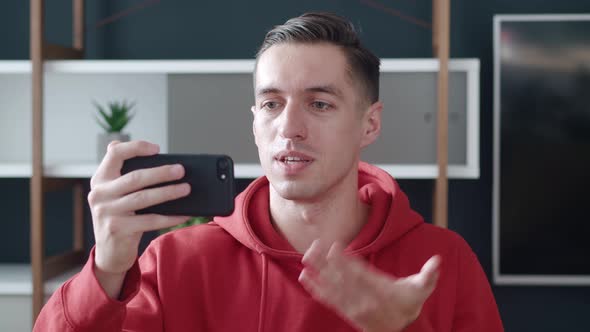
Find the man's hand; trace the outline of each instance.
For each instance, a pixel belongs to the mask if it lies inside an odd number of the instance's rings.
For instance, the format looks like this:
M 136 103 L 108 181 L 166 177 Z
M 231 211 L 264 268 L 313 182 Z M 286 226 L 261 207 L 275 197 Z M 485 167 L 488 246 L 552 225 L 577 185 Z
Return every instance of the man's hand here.
M 153 205 L 185 196 L 191 191 L 189 185 L 184 183 L 155 188 L 143 189 L 149 186 L 182 178 L 185 172 L 181 165 L 168 165 L 146 169 L 136 170 L 121 176 L 121 169 L 124 161 L 132 157 L 158 154 L 159 146 L 143 141 L 134 141 L 121 143 L 114 141 L 109 146 L 105 156 L 91 180 L 91 190 L 88 196 L 88 201 L 91 209 L 95 239 L 95 271 L 98 281 L 110 297 L 117 298 L 119 294 L 126 272 L 131 268 L 137 256 L 140 239 L 144 232 L 173 226 L 188 220 L 187 216 L 166 216 L 154 214 L 136 215 L 134 211 Z
M 440 259 L 437 255 L 429 259 L 424 265 L 419 273 L 403 278 L 396 278 L 381 272 L 359 259 L 344 255 L 342 246 L 335 242 L 329 249 L 318 240 L 315 240 L 305 254 L 302 261 L 305 266 L 299 277 L 299 281 L 314 298 L 332 308 L 358 328 L 366 332 L 390 332 L 401 331 L 418 317 L 425 301 L 434 290 L 438 276 L 438 268 L 440 264 Z

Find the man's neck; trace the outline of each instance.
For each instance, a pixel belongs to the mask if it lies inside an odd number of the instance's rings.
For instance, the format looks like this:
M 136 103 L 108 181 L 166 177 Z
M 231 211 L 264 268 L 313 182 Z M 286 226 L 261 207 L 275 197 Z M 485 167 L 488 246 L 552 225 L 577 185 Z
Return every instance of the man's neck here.
M 357 175 L 348 179 L 348 183 L 340 183 L 340 185 L 313 202 L 307 202 L 288 200 L 281 197 L 271 186 L 270 191 L 270 215 L 274 227 L 297 251 L 302 253 L 306 251 L 315 239 L 319 239 L 328 244 L 338 242 L 346 246 L 356 237 L 366 222 L 369 214 L 369 206 L 365 204 L 359 199 L 358 192 Z

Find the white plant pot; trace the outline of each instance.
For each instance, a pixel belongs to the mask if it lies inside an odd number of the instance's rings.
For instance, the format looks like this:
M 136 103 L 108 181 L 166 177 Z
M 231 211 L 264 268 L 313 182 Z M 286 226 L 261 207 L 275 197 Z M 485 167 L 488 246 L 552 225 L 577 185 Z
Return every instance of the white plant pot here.
M 110 142 L 116 140 L 123 142 L 126 142 L 130 140 L 129 134 L 119 133 L 99 133 L 97 140 L 97 162 L 100 163 L 106 154 L 107 148 Z

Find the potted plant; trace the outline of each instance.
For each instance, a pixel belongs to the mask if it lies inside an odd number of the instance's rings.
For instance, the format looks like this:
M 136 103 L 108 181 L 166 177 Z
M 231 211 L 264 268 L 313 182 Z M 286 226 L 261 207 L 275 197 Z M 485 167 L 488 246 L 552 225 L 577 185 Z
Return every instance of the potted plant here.
M 160 230 L 160 234 L 163 234 L 167 232 L 185 227 L 206 223 L 210 221 L 210 219 L 205 217 L 192 217 L 183 223 L 172 227 Z
M 116 140 L 123 142 L 130 140 L 130 136 L 122 132 L 125 127 L 131 120 L 135 114 L 131 114 L 131 111 L 135 105 L 135 102 L 120 101 L 114 101 L 107 103 L 107 109 L 94 101 L 94 104 L 97 109 L 99 116 L 95 117 L 97 122 L 106 132 L 98 134 L 97 155 L 97 161 L 100 162 L 104 157 L 108 145 L 111 141 Z

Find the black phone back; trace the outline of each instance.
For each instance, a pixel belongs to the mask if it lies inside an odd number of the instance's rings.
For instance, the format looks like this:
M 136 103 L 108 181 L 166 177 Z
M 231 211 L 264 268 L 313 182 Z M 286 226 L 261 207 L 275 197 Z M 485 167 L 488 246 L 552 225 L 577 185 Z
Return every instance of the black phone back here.
M 186 173 L 182 179 L 154 185 L 146 188 L 150 188 L 179 183 L 188 182 L 192 188 L 189 195 L 178 199 L 166 202 L 136 211 L 137 214 L 153 213 L 167 215 L 203 216 L 207 217 L 228 215 L 233 212 L 235 191 L 234 184 L 233 161 L 229 156 L 223 155 L 199 154 L 160 154 L 156 155 L 132 158 L 125 161 L 121 170 L 122 175 L 137 169 L 156 167 L 169 164 L 183 164 Z

